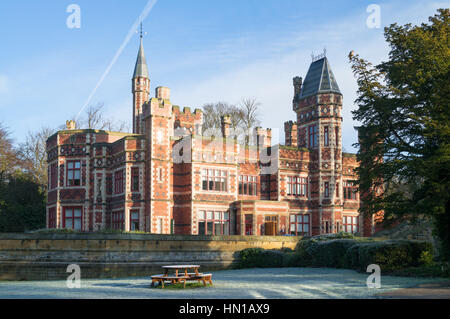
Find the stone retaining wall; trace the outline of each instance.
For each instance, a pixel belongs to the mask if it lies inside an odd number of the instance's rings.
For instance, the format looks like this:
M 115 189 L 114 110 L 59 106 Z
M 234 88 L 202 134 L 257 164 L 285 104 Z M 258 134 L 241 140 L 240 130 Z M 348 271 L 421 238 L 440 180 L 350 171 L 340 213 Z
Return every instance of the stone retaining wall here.
M 71 264 L 79 264 L 82 278 L 107 278 L 141 276 L 160 273 L 162 265 L 185 263 L 193 263 L 201 265 L 201 271 L 207 271 L 231 268 L 236 258 L 236 253 L 247 248 L 259 247 L 266 249 L 295 248 L 299 238 L 286 236 L 273 237 L 239 236 L 211 236 L 156 235 L 120 234 L 0 234 L 0 280 L 49 280 L 66 279 L 70 274 L 66 272 L 67 266 Z

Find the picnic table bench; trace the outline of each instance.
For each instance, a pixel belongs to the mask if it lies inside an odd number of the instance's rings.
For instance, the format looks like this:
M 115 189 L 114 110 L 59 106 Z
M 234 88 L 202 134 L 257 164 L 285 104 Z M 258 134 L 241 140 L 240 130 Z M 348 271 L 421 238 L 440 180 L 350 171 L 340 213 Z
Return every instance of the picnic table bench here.
M 152 282 L 152 288 L 155 283 L 161 283 L 163 289 L 165 282 L 169 282 L 173 284 L 178 283 L 183 283 L 183 289 L 186 285 L 186 281 L 194 281 L 203 282 L 204 286 L 208 283 L 212 286 L 212 274 L 207 274 L 199 273 L 197 269 L 201 266 L 195 265 L 173 265 L 169 266 L 163 266 L 162 268 L 166 270 L 164 274 L 155 275 L 151 276 Z M 168 272 L 171 268 L 175 270 L 175 275 L 169 275 Z M 190 269 L 194 269 L 195 273 L 189 273 L 188 270 Z M 179 276 L 179 269 L 184 269 L 184 271 Z

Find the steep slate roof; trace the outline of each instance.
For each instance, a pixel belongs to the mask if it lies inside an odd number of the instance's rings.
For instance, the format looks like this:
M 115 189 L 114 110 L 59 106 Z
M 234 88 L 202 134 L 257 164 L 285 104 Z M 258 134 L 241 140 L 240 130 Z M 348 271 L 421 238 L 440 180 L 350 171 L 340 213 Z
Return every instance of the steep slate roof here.
M 329 64 L 328 59 L 325 57 L 316 61 L 311 64 L 308 72 L 304 82 L 302 88 L 301 92 L 299 96 L 300 99 L 306 97 L 311 96 L 318 93 L 327 93 L 332 92 L 337 93 L 341 93 L 333 73 Z
M 142 38 L 141 37 L 141 41 L 138 55 L 134 72 L 133 78 L 140 77 L 150 78 L 149 77 L 148 67 L 147 65 L 145 56 L 144 51 Z

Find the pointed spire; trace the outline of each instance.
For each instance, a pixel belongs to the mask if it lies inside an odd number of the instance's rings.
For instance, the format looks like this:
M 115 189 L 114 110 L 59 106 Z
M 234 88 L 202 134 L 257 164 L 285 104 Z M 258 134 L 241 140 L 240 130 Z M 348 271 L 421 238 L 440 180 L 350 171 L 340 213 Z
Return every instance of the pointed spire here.
M 134 72 L 133 78 L 141 77 L 148 78 L 149 78 L 149 75 L 148 68 L 144 52 L 143 43 L 143 33 L 142 24 L 141 22 L 140 31 L 140 46 L 138 55 Z
M 327 58 L 324 53 L 324 55 L 312 62 L 303 84 L 303 86 L 299 98 L 307 97 L 319 93 L 326 93 L 330 92 L 337 93 L 341 94 L 339 87 L 332 71 L 329 63 Z

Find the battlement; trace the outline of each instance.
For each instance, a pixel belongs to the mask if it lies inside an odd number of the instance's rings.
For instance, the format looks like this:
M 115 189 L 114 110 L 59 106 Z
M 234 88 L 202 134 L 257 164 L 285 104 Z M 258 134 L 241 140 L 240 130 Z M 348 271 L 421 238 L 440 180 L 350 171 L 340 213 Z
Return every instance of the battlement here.
M 198 109 L 196 109 L 192 112 L 190 107 L 184 107 L 182 112 L 179 106 L 175 105 L 172 106 L 172 111 L 175 116 L 175 120 L 179 120 L 183 122 L 195 122 L 199 121 L 203 119 L 203 114 L 202 110 Z
M 272 143 L 272 129 L 269 128 L 265 129 L 261 128 L 263 127 L 256 127 L 254 130 L 256 137 L 256 144 L 258 145 L 262 144 L 263 147 L 270 147 Z M 262 143 L 261 141 L 262 139 Z
M 292 121 L 288 121 L 287 123 L 286 121 L 284 125 L 285 129 L 285 142 L 286 146 L 298 147 L 298 126 L 297 122 Z

